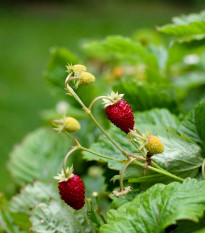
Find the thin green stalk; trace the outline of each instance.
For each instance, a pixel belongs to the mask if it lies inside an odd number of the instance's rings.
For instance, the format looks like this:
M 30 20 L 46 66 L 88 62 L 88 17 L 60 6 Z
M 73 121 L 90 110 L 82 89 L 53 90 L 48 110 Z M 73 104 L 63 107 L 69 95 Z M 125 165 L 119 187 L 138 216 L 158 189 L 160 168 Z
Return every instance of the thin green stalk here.
M 147 160 L 143 157 L 132 154 L 127 154 L 127 157 L 135 158 L 141 160 L 145 162 Z
M 109 97 L 105 96 L 99 96 L 95 98 L 90 104 L 88 108 L 91 112 L 91 109 L 93 105 L 97 100 L 102 99 L 107 99 L 111 101 L 112 101 Z
M 166 171 L 166 170 L 162 168 L 152 160 L 151 161 L 151 165 L 155 166 L 154 167 L 164 171 Z
M 77 139 L 74 138 L 70 133 L 65 130 L 63 130 L 64 133 L 72 139 L 77 146 L 80 146 L 80 144 Z
M 205 159 L 202 164 L 202 177 L 204 181 L 205 179 Z
M 135 158 L 130 158 L 132 159 L 128 161 L 124 167 L 121 173 L 120 178 L 120 190 L 122 193 L 123 189 L 123 177 L 124 173 L 129 165 L 135 160 L 137 159 Z
M 77 146 L 76 146 L 74 147 L 69 151 L 68 152 L 65 157 L 63 163 L 63 168 L 65 176 L 66 178 L 68 175 L 66 171 L 66 162 L 71 153 L 72 153 L 78 149 L 80 148 Z
M 146 167 L 151 170 L 164 175 L 180 181 L 182 182 L 185 180 L 168 172 L 164 170 L 158 169 L 150 166 Z M 138 166 L 144 167 L 144 164 L 140 162 L 135 160 L 135 164 L 140 165 Z
M 102 158 L 111 160 L 119 162 L 122 162 L 122 160 L 114 158 L 104 155 L 98 153 L 90 150 L 84 147 L 80 146 L 79 149 L 86 151 L 90 153 L 98 156 Z

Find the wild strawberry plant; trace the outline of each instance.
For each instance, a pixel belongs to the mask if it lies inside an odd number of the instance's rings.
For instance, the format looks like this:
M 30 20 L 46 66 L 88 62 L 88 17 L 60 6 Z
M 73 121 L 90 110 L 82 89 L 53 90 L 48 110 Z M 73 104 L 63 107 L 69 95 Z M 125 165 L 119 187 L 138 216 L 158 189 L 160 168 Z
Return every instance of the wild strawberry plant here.
M 28 135 L 11 153 L 8 168 L 17 186 L 22 190 L 8 201 L 2 193 L 0 197 L 0 227 L 6 232 L 92 232 L 129 232 L 149 233 L 170 232 L 205 232 L 205 160 L 204 156 L 205 126 L 204 76 L 205 72 L 204 63 L 204 44 L 205 12 L 184 17 L 174 19 L 172 24 L 157 28 L 162 32 L 174 36 L 171 45 L 167 46 L 165 41 L 155 32 L 143 33 L 138 30 L 131 39 L 118 36 L 109 37 L 102 41 L 90 43 L 84 46 L 84 60 L 82 65 L 75 56 L 65 49 L 53 49 L 45 75 L 58 99 L 56 110 L 47 110 L 42 113 L 44 119 L 51 122 L 48 127 L 43 127 Z

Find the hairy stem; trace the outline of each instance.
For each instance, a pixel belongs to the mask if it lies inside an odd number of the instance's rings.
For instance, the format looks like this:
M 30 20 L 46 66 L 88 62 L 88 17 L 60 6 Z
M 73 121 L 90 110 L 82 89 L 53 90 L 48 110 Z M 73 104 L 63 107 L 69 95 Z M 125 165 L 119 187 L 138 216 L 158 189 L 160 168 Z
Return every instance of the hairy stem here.
M 124 173 L 129 165 L 135 160 L 137 159 L 135 158 L 130 158 L 132 159 L 128 161 L 124 167 L 121 173 L 120 178 L 120 191 L 123 191 L 123 177 Z
M 93 105 L 97 100 L 102 99 L 107 99 L 111 101 L 112 101 L 109 97 L 105 96 L 99 96 L 95 98 L 90 104 L 88 108 L 91 112 L 91 109 Z
M 68 177 L 68 175 L 66 171 L 66 164 L 67 160 L 71 153 L 72 153 L 78 149 L 80 148 L 77 146 L 73 147 L 70 151 L 69 150 L 65 157 L 63 163 L 63 168 L 65 176 L 66 177 Z
M 111 160 L 119 162 L 122 162 L 122 160 L 114 158 L 104 155 L 98 153 L 88 149 L 84 147 L 80 146 L 79 149 L 86 151 L 90 153 L 98 156 L 102 158 Z
M 166 171 L 167 170 L 163 170 L 156 168 L 155 168 L 151 166 L 147 166 L 147 168 L 151 170 L 164 175 L 172 178 L 182 182 L 185 180 L 181 178 Z M 138 166 L 144 167 L 144 164 L 140 162 L 135 160 L 135 164 L 140 165 Z
M 205 179 L 205 159 L 202 164 L 202 177 L 204 181 Z

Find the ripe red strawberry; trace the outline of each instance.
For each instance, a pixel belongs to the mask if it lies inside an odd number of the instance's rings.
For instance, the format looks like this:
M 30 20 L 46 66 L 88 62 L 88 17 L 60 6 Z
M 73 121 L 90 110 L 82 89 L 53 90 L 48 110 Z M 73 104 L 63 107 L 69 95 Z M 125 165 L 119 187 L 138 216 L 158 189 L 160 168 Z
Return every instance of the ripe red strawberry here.
M 68 169 L 68 177 L 65 177 L 63 170 L 57 177 L 54 177 L 59 180 L 58 189 L 59 187 L 59 192 L 61 196 L 61 199 L 65 201 L 65 203 L 72 207 L 73 209 L 77 210 L 82 209 L 85 203 L 85 193 L 84 186 L 83 182 L 78 175 L 73 174 L 72 169 L 71 167 L 70 172 Z
M 118 93 L 116 93 L 112 92 L 111 95 L 108 96 L 108 99 L 104 99 L 105 104 L 106 108 L 105 109 L 107 117 L 110 121 L 118 127 L 127 134 L 129 133 L 129 131 L 134 129 L 134 119 L 133 112 L 131 108 L 127 103 L 125 100 L 121 99 L 123 96 L 122 94 L 118 95 Z

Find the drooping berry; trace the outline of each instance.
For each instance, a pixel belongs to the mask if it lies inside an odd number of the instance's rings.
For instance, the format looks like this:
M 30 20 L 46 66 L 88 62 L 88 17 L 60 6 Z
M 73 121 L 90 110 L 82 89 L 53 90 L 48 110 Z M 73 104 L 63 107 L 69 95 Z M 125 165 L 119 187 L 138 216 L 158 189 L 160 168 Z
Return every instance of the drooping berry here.
M 147 144 L 146 142 L 145 147 L 148 151 L 149 152 L 152 154 L 156 154 L 163 153 L 164 149 L 164 147 L 162 143 L 156 136 L 151 135 L 148 137 Z
M 87 85 L 92 84 L 95 80 L 94 74 L 93 76 L 91 73 L 87 72 L 82 72 L 79 77 L 80 77 L 80 80 L 79 84 L 82 85 Z
M 60 195 L 62 200 L 67 204 L 73 208 L 73 209 L 77 210 L 82 209 L 85 203 L 85 193 L 84 186 L 83 182 L 78 175 L 73 174 L 73 170 L 72 168 L 67 170 L 68 174 L 68 175 L 66 178 L 62 169 L 61 174 L 54 178 L 59 180 L 58 186 Z
M 54 129 L 59 132 L 62 132 L 63 130 L 67 130 L 66 131 L 71 133 L 72 132 L 78 132 L 76 131 L 80 130 L 81 126 L 80 124 L 75 118 L 71 117 L 65 117 L 59 120 L 52 120 L 52 124 L 53 123 L 55 124 L 55 128 Z
M 81 126 L 80 124 L 75 118 L 71 117 L 65 117 L 64 120 L 64 127 L 63 127 L 66 131 L 71 132 L 78 132 L 76 131 L 80 130 Z
M 128 105 L 126 101 L 122 99 L 123 95 L 121 93 L 120 95 L 117 93 L 112 92 L 111 95 L 108 95 L 108 99 L 104 99 L 105 107 L 105 111 L 108 119 L 119 128 L 128 135 L 129 131 L 134 129 L 134 119 L 133 112 L 130 106 L 131 105 Z

